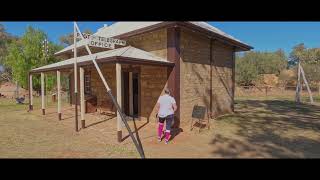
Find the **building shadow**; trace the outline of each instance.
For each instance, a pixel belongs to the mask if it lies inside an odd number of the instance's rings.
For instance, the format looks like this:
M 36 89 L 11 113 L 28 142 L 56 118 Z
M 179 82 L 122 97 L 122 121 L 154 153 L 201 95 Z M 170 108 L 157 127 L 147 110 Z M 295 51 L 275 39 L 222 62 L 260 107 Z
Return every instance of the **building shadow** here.
M 170 134 L 171 132 L 171 136 L 169 140 L 170 142 L 172 140 L 182 132 L 183 132 L 183 129 L 179 127 L 175 128 L 172 128 Z
M 212 155 L 217 156 L 236 158 L 246 157 L 253 158 L 259 157 L 266 158 L 320 158 L 320 141 L 319 137 L 320 125 L 320 106 L 317 106 L 309 104 L 297 104 L 293 101 L 285 100 L 242 100 L 237 102 L 237 110 L 235 114 L 219 118 L 215 121 L 225 121 L 226 125 L 236 128 L 227 133 L 232 133 L 232 136 L 224 136 L 224 133 L 215 134 L 211 142 L 212 148 Z
M 144 153 L 144 151 L 142 143 L 140 139 L 139 133 L 139 129 L 137 128 L 136 121 L 137 120 L 133 119 L 133 122 L 135 130 L 136 138 L 138 142 L 138 143 L 142 150 L 143 156 L 145 156 Z M 139 127 L 140 129 L 145 126 L 148 122 L 147 121 L 144 125 Z
M 65 120 L 73 118 L 75 118 L 75 116 L 70 116 L 64 117 L 62 113 L 62 119 L 60 120 Z
M 134 126 L 134 131 L 132 133 L 137 135 L 137 138 L 141 139 L 140 138 L 138 132 L 139 130 L 146 126 L 149 122 L 148 121 L 143 124 L 138 128 L 137 128 L 136 124 L 136 120 L 131 121 L 133 122 Z M 121 141 L 123 142 L 125 140 L 130 137 L 130 135 L 126 135 L 128 136 L 123 137 Z
M 137 142 L 141 149 L 143 154 L 143 156 L 145 156 L 143 147 L 139 134 L 139 130 L 145 126 L 149 123 L 148 121 L 142 125 L 138 128 L 137 129 L 136 121 L 137 120 L 133 119 L 134 131 L 131 133 L 135 134 L 135 139 L 136 137 Z M 122 138 L 121 142 L 122 142 L 131 136 L 130 135 L 130 134 Z
M 108 117 L 100 121 L 92 123 L 88 125 L 86 125 L 86 128 L 96 125 L 100 124 L 104 122 L 106 122 L 116 117 L 117 116 L 111 116 L 109 117 Z

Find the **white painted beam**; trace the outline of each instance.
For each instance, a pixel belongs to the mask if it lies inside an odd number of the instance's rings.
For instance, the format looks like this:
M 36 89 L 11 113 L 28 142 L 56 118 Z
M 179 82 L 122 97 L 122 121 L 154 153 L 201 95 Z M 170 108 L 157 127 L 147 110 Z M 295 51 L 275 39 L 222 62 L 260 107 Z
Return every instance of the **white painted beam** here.
M 122 109 L 122 78 L 121 68 L 121 64 L 117 63 L 116 64 L 116 85 L 117 97 L 117 101 L 121 109 Z M 117 112 L 117 123 L 118 139 L 119 142 L 119 139 L 122 139 L 122 120 L 120 115 L 118 111 Z
M 30 105 L 29 110 L 33 110 L 33 92 L 32 94 L 33 90 L 33 85 L 32 78 L 32 74 L 30 74 L 29 79 L 29 90 L 30 102 L 29 107 Z
M 45 115 L 45 93 L 44 84 L 45 86 L 44 81 L 44 74 L 42 71 L 41 76 L 41 104 L 42 114 Z
M 57 71 L 57 98 L 58 102 L 57 106 L 58 104 L 58 110 L 57 108 L 58 114 L 58 119 L 61 120 L 61 72 L 59 71 Z
M 85 128 L 85 101 L 84 86 L 84 68 L 82 67 L 80 67 L 80 104 L 81 120 L 82 128 Z

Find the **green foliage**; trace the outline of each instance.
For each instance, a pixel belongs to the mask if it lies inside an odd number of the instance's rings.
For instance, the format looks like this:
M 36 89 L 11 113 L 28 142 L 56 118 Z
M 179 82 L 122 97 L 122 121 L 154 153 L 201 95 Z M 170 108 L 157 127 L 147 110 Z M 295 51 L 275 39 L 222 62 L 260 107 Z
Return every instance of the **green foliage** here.
M 42 31 L 29 26 L 23 36 L 18 40 L 10 44 L 8 48 L 8 55 L 6 56 L 4 65 L 12 70 L 12 74 L 13 80 L 18 82 L 22 87 L 27 87 L 27 83 L 28 81 L 27 77 L 29 71 L 34 68 L 48 64 L 50 64 L 58 61 L 53 54 L 58 50 L 62 48 L 62 47 L 56 45 L 51 42 L 48 43 L 48 47 L 49 51 L 46 59 L 43 52 L 43 40 L 47 38 L 47 35 Z M 39 78 L 34 78 L 33 84 L 36 90 L 40 88 Z M 49 89 L 53 87 L 54 79 L 49 77 L 47 83 Z
M 300 61 L 303 68 L 305 72 L 306 77 L 309 82 L 319 82 L 320 80 L 320 48 L 306 48 L 303 43 L 302 43 L 295 46 L 290 54 L 290 58 L 289 61 L 291 66 L 289 67 L 296 69 L 297 69 L 297 65 L 299 61 Z
M 73 44 L 74 42 L 74 36 L 73 34 L 75 33 L 72 33 L 74 32 L 70 33 L 66 35 L 62 36 L 59 38 L 60 42 L 63 46 L 69 46 Z M 85 32 L 83 33 L 92 34 L 92 31 L 87 29 L 88 30 L 83 31 Z
M 304 72 L 305 70 L 305 75 L 308 81 L 311 82 L 320 82 L 320 61 L 312 61 L 308 63 L 303 63 L 302 65 Z
M 251 52 L 243 53 L 245 54 L 241 57 L 238 56 L 236 60 L 236 80 L 237 84 L 244 85 L 253 85 L 255 80 L 262 74 L 274 74 L 279 75 L 281 71 L 287 67 L 287 65 L 288 61 L 282 49 L 279 50 L 275 52 Z
M 235 76 L 237 84 L 242 85 L 252 85 L 254 80 L 258 77 L 258 72 L 255 64 L 254 55 L 253 53 L 249 53 L 245 55 L 243 56 L 245 57 L 237 58 L 236 61 L 236 74 Z
M 17 38 L 6 32 L 6 31 L 5 27 L 1 24 L 0 25 L 0 82 L 4 81 L 8 81 L 11 80 L 11 72 L 9 68 L 3 67 L 4 62 L 6 57 L 8 53 L 8 48 L 9 44 L 16 40 Z
M 291 67 L 297 65 L 297 64 L 303 55 L 303 53 L 305 49 L 305 47 L 303 43 L 301 43 L 293 47 L 293 49 L 289 56 L 289 66 Z
M 299 62 L 300 59 L 301 63 L 308 63 L 319 62 L 320 60 L 320 48 L 306 48 L 303 43 L 302 43 L 295 46 L 290 54 L 290 58 L 289 60 L 290 64 L 294 66 L 295 65 Z

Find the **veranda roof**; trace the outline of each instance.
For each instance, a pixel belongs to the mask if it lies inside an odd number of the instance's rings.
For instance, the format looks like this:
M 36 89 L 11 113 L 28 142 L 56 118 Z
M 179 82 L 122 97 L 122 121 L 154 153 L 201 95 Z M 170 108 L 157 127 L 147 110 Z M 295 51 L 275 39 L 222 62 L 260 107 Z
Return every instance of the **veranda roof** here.
M 165 22 L 163 21 L 155 22 L 157 21 L 153 21 L 149 22 L 117 22 L 107 27 L 104 27 L 99 30 L 94 35 L 105 37 L 116 37 L 127 33 L 136 31 L 149 27 L 165 24 Z M 245 47 L 249 49 L 253 49 L 249 45 L 241 41 L 211 25 L 205 22 L 201 21 L 187 21 L 186 23 L 205 30 L 218 35 L 232 41 L 236 42 L 240 45 Z M 68 51 L 71 51 L 74 47 L 75 46 L 71 45 L 54 54 L 58 55 Z M 79 47 L 84 46 L 86 42 L 87 41 L 81 40 L 77 43 L 78 48 Z
M 120 48 L 97 53 L 95 54 L 83 56 L 77 58 L 77 64 L 80 66 L 88 65 L 93 64 L 92 59 L 96 57 L 97 64 L 98 63 L 102 63 L 102 62 L 106 63 L 111 62 L 119 62 L 139 64 L 159 65 L 170 66 L 174 66 L 174 63 L 167 61 L 167 59 L 164 59 L 153 54 L 142 50 L 131 46 L 127 46 L 127 47 Z M 51 71 L 68 68 L 72 68 L 74 64 L 74 58 L 73 58 L 66 60 L 34 69 L 29 72 L 34 73 L 35 73 Z

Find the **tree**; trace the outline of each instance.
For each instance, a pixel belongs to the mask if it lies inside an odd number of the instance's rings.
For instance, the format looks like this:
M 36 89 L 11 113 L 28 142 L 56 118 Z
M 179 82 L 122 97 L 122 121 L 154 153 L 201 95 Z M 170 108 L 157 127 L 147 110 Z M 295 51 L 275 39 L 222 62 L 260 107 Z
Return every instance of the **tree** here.
M 235 74 L 237 84 L 242 85 L 249 86 L 247 85 L 252 85 L 254 80 L 258 77 L 258 72 L 254 61 L 255 57 L 255 54 L 251 52 L 247 53 L 242 57 L 241 58 L 237 56 L 236 65 L 236 76 Z
M 302 65 L 305 72 L 305 75 L 308 81 L 312 82 L 316 83 L 314 82 L 319 82 L 320 84 L 320 61 L 312 61 L 314 62 L 305 63 Z
M 5 27 L 1 24 L 0 25 L 0 82 L 5 81 L 10 81 L 11 79 L 11 73 L 10 68 L 4 67 L 4 60 L 8 53 L 8 47 L 10 43 L 17 40 L 17 38 L 6 32 L 6 31 Z
M 236 81 L 238 84 L 245 85 L 253 85 L 256 80 L 258 79 L 259 75 L 264 74 L 272 74 L 279 75 L 282 70 L 287 68 L 288 61 L 283 50 L 280 49 L 274 52 L 252 52 L 254 51 L 248 52 L 243 54 L 243 56 L 238 56 L 236 62 Z
M 66 35 L 62 36 L 59 38 L 60 42 L 63 46 L 69 46 L 73 44 L 74 42 L 74 33 L 72 33 L 74 32 L 70 33 Z M 87 28 L 84 32 L 84 33 L 91 34 L 92 34 L 92 31 L 88 29 Z
M 303 68 L 305 72 L 306 78 L 311 82 L 320 82 L 320 48 L 306 48 L 302 42 L 294 47 L 291 53 L 290 52 L 290 57 L 289 61 L 291 62 L 291 67 L 296 69 L 296 64 L 300 61 Z
M 54 57 L 53 53 L 61 49 L 63 47 L 58 46 L 51 42 L 48 43 L 49 52 L 47 59 L 45 59 L 42 47 L 43 40 L 47 38 L 47 35 L 42 31 L 38 29 L 34 29 L 33 27 L 29 26 L 26 30 L 23 36 L 18 40 L 10 44 L 8 48 L 8 55 L 6 56 L 4 65 L 11 68 L 12 74 L 13 79 L 19 83 L 23 87 L 27 87 L 27 75 L 30 70 L 37 67 L 53 63 L 58 61 L 58 59 Z M 33 82 L 35 89 L 39 89 L 40 85 L 39 78 L 35 78 Z M 48 78 L 48 88 L 52 88 L 54 79 L 52 78 Z
M 306 49 L 303 43 L 301 43 L 293 47 L 293 49 L 291 53 L 290 52 L 289 61 L 289 65 L 290 67 L 294 66 L 298 64 L 299 60 L 301 60 L 305 59 L 305 49 Z

